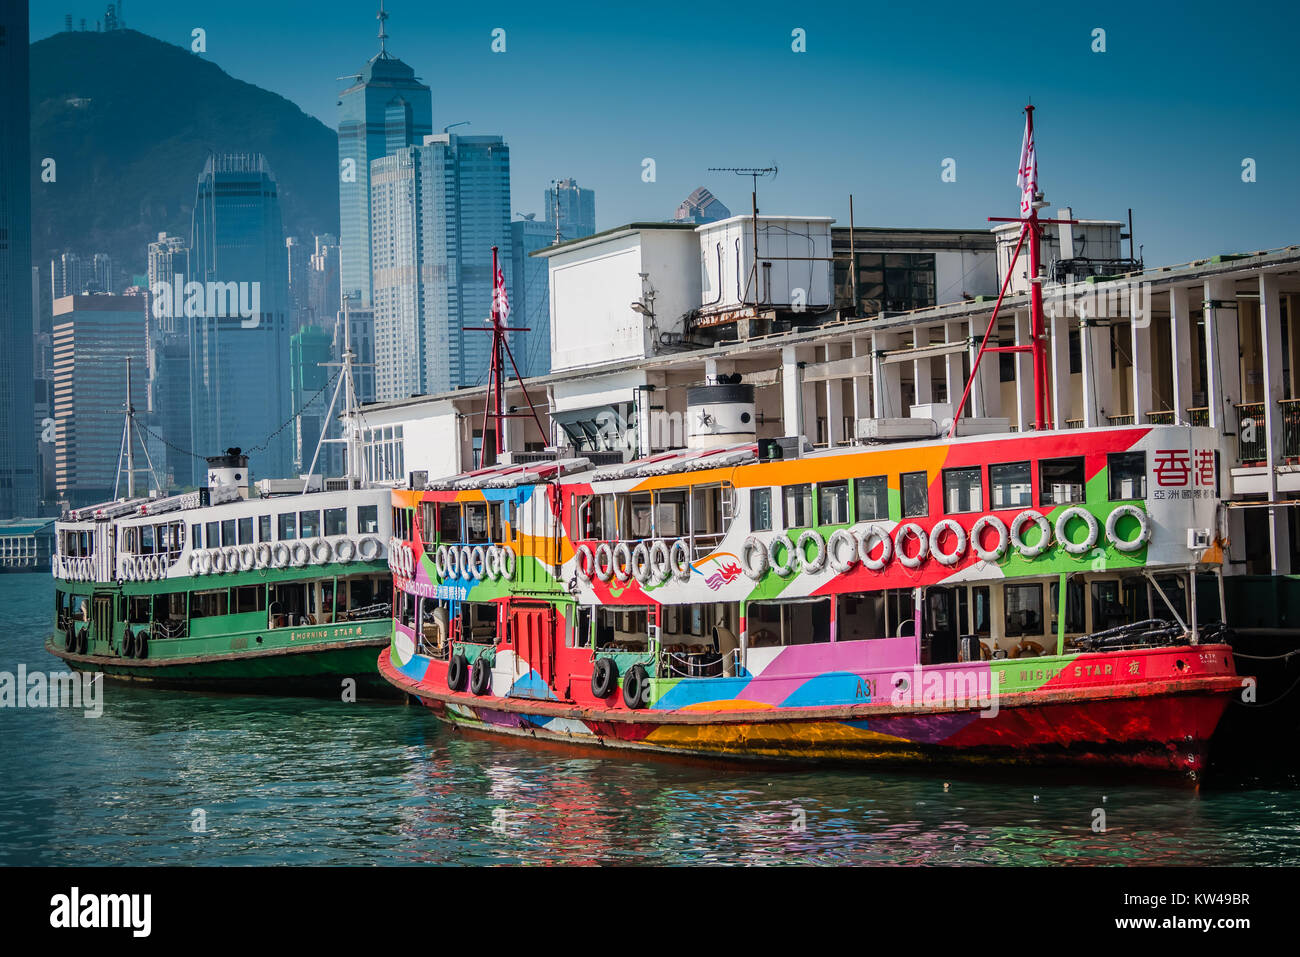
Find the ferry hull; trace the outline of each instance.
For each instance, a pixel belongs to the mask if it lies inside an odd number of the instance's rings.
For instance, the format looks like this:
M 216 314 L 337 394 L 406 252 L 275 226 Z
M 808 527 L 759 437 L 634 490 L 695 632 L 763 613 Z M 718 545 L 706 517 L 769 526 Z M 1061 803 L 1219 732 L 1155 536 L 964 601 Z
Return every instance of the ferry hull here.
M 453 726 L 535 740 L 682 756 L 756 761 L 829 762 L 855 765 L 933 763 L 977 765 L 1109 767 L 1177 774 L 1195 782 L 1205 768 L 1208 742 L 1241 680 L 1233 675 L 1200 676 L 1127 685 L 1050 689 L 1001 695 L 996 712 L 968 707 L 902 707 L 880 704 L 750 710 L 737 701 L 730 710 L 631 711 L 620 708 L 594 708 L 549 701 L 448 692 L 436 679 L 415 681 L 383 651 L 378 668 L 383 677 Z

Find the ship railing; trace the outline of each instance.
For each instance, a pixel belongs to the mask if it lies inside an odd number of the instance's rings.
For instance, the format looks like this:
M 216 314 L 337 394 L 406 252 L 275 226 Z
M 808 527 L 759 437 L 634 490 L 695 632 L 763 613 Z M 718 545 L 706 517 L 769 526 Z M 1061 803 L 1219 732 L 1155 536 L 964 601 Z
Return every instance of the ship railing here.
M 670 648 L 662 652 L 660 662 L 660 674 L 667 677 L 724 677 L 739 676 L 745 674 L 741 661 L 740 649 L 733 649 L 723 654 L 711 650 L 701 651 L 677 651 Z
M 349 610 L 338 615 L 338 621 L 352 621 L 391 617 L 392 605 L 387 602 L 380 602 Z
M 152 637 L 156 639 L 174 639 L 188 636 L 188 622 L 184 620 L 173 620 L 171 621 L 153 621 L 151 629 Z

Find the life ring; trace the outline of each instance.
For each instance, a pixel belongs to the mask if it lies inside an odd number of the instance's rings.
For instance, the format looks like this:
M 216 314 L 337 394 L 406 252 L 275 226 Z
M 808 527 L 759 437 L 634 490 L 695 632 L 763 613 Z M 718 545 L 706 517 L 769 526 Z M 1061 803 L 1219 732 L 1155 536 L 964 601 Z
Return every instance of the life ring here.
M 858 556 L 863 565 L 873 571 L 879 571 L 885 567 L 893 556 L 893 542 L 889 535 L 881 528 L 875 525 L 870 525 L 861 532 L 858 543 Z M 879 558 L 872 558 L 871 553 L 877 541 L 881 544 L 881 553 Z
M 575 550 L 574 557 L 576 574 L 583 582 L 590 582 L 595 572 L 595 555 L 590 546 L 584 543 L 579 545 Z
M 594 570 L 597 578 L 603 582 L 609 582 L 613 575 L 613 569 L 612 546 L 607 542 L 602 542 L 596 548 L 594 560 Z
M 446 579 L 448 575 L 447 563 L 449 551 L 447 545 L 438 545 L 434 554 L 434 562 L 435 570 L 440 580 Z
M 1012 545 L 1020 555 L 1026 558 L 1035 558 L 1044 552 L 1050 543 L 1052 529 L 1048 520 L 1039 511 L 1028 509 L 1019 513 L 1012 522 L 1009 531 L 1009 537 Z M 1041 532 L 1039 540 L 1035 545 L 1031 546 L 1024 541 L 1022 534 L 1024 527 L 1027 522 L 1032 522 L 1037 525 Z
M 945 566 L 951 566 L 957 563 L 965 553 L 967 546 L 967 539 L 966 532 L 956 520 L 949 518 L 945 518 L 938 522 L 932 527 L 929 538 L 929 549 L 936 561 Z M 939 542 L 944 531 L 950 531 L 955 539 L 955 546 L 950 552 L 944 553 L 939 546 Z
M 1006 525 L 999 517 L 992 515 L 984 515 L 976 521 L 971 530 L 970 537 L 970 545 L 980 559 L 985 562 L 999 561 L 1005 553 L 1009 543 L 1009 533 Z M 985 549 L 982 544 L 982 536 L 984 531 L 989 528 L 993 528 L 998 536 L 997 545 L 991 550 Z
M 467 579 L 472 578 L 472 567 L 473 549 L 468 545 L 461 545 L 457 550 L 457 559 L 460 572 L 460 577 Z
M 188 566 L 190 574 L 193 575 L 199 574 L 200 556 L 198 552 L 191 552 L 188 558 Z
M 291 550 L 294 567 L 302 568 L 308 565 L 311 560 L 311 549 L 306 542 L 299 540 L 293 545 Z
M 906 568 L 913 569 L 919 568 L 929 555 L 929 540 L 923 529 L 915 523 L 909 522 L 900 526 L 894 537 L 894 546 L 899 560 Z M 909 536 L 914 537 L 918 542 L 918 550 L 916 555 L 908 556 L 904 547 L 904 541 Z
M 787 533 L 783 532 L 777 535 L 769 542 L 767 550 L 770 570 L 781 577 L 788 577 L 797 571 L 799 561 L 794 546 Z M 779 548 L 784 548 L 786 554 L 784 563 L 778 563 L 777 554 Z
M 447 687 L 454 692 L 460 691 L 464 683 L 467 667 L 467 662 L 463 654 L 457 653 L 452 657 L 447 669 Z
M 133 557 L 127 556 L 122 559 L 122 577 L 127 581 L 134 581 L 135 571 Z
M 1013 648 L 1010 654 L 1010 658 L 1033 657 L 1041 656 L 1044 652 L 1044 646 L 1038 642 L 1030 640 L 1023 640 Z
M 837 573 L 842 574 L 851 570 L 858 560 L 858 544 L 852 532 L 845 528 L 841 528 L 833 532 L 827 544 L 827 557 L 832 567 Z M 847 557 L 843 554 L 847 547 Z
M 268 543 L 264 542 L 257 545 L 255 550 L 256 560 L 256 566 L 261 569 L 270 567 L 272 560 L 272 546 Z
M 509 545 L 502 545 L 501 550 L 502 574 L 508 579 L 513 580 L 515 572 L 516 562 L 516 554 L 513 548 Z
M 360 558 L 364 561 L 372 561 L 378 558 L 383 545 L 375 536 L 368 536 L 362 539 L 358 547 L 358 553 Z
M 444 562 L 445 574 L 445 578 L 450 579 L 460 578 L 462 575 L 462 570 L 460 566 L 460 550 L 452 545 L 451 547 L 446 547 Z
M 226 570 L 226 557 L 224 552 L 220 549 L 213 549 L 211 552 L 211 569 L 214 574 L 223 574 Z
M 630 552 L 629 568 L 633 577 L 641 584 L 648 584 L 651 576 L 650 549 L 644 540 L 638 542 Z
M 246 571 L 253 569 L 256 563 L 256 549 L 250 544 L 246 544 L 240 547 L 239 554 L 239 561 L 240 569 Z
M 623 700 L 627 707 L 634 710 L 639 709 L 648 705 L 651 692 L 650 682 L 647 670 L 643 664 L 637 663 L 628 670 L 623 679 Z
M 495 544 L 491 544 L 485 549 L 484 556 L 484 561 L 485 575 L 492 580 L 499 580 L 501 576 L 501 567 L 502 561 L 501 550 L 499 546 Z
M 767 548 L 757 537 L 750 535 L 743 544 L 741 551 L 742 566 L 745 573 L 751 580 L 760 580 L 765 576 L 769 568 L 769 561 Z
M 206 575 L 212 572 L 213 560 L 211 551 L 202 551 L 200 554 L 200 574 Z
M 650 547 L 649 554 L 652 576 L 651 583 L 656 586 L 664 583 L 672 576 L 673 572 L 671 561 L 671 550 L 667 542 L 662 539 L 656 539 Z
M 614 546 L 612 552 L 612 563 L 614 579 L 621 583 L 628 581 L 631 577 L 632 572 L 631 565 L 631 548 L 626 541 L 619 541 Z M 623 557 L 620 563 L 620 553 Z
M 486 575 L 486 558 L 484 548 L 482 545 L 473 547 L 470 551 L 468 570 L 470 576 L 476 581 L 482 581 Z
M 167 568 L 167 563 L 163 555 L 154 556 L 153 569 L 153 574 L 155 579 L 161 579 L 166 576 Z
M 591 682 L 592 695 L 598 699 L 607 698 L 618 685 L 618 669 L 616 663 L 610 658 L 606 657 L 597 659 L 593 672 Z
M 481 696 L 489 692 L 491 688 L 491 669 L 486 656 L 480 656 L 475 661 L 471 670 L 470 687 L 473 694 L 477 696 Z
M 280 569 L 288 567 L 292 557 L 290 547 L 284 542 L 276 542 L 273 548 L 273 563 L 275 568 Z
M 356 546 L 352 540 L 346 537 L 337 540 L 333 547 L 335 559 L 340 563 L 347 564 L 353 560 L 356 554 Z
M 825 566 L 827 558 L 827 548 L 826 541 L 816 529 L 806 529 L 799 535 L 796 545 L 796 551 L 801 569 L 811 573 L 820 573 Z M 815 545 L 814 557 L 810 559 L 807 555 L 807 546 L 810 542 Z
M 314 564 L 329 564 L 333 558 L 333 548 L 328 540 L 322 539 L 314 543 L 311 547 L 312 560 Z
M 691 559 L 690 547 L 685 539 L 677 538 L 671 546 L 669 553 L 669 561 L 672 571 L 673 577 L 680 582 L 686 582 L 690 580 L 693 566 Z
M 1131 504 L 1123 504 L 1116 507 L 1107 518 L 1105 530 L 1108 541 L 1119 551 L 1129 553 L 1139 550 L 1151 539 L 1151 528 L 1148 516 L 1144 511 Z M 1117 528 L 1119 519 L 1125 516 L 1133 517 L 1139 524 L 1139 534 L 1132 540 L 1123 539 L 1118 535 Z
M 1072 555 L 1086 554 L 1096 545 L 1099 529 L 1099 522 L 1092 513 L 1079 506 L 1072 506 L 1065 509 L 1058 515 L 1055 525 L 1056 540 L 1063 550 Z M 1067 534 L 1069 521 L 1076 518 L 1081 520 L 1087 525 L 1087 534 L 1084 541 L 1077 543 L 1072 542 Z
M 226 570 L 232 574 L 238 571 L 240 567 L 239 560 L 239 551 L 237 546 L 228 546 L 223 549 L 226 560 Z

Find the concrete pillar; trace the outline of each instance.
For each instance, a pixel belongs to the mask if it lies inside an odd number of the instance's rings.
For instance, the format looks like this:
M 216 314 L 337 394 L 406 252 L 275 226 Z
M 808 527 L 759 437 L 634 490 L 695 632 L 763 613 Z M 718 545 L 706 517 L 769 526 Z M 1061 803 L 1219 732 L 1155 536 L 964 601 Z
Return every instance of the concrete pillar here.
M 1107 415 L 1110 411 L 1113 381 L 1111 362 L 1111 330 L 1109 325 L 1090 316 L 1080 319 L 1081 377 L 1084 428 L 1110 425 Z
M 848 439 L 844 429 L 843 380 L 839 378 L 831 378 L 824 381 L 828 444 L 833 447 L 845 443 Z M 841 357 L 842 351 L 840 346 L 826 345 L 824 349 L 824 360 L 828 362 Z
M 1205 345 L 1207 358 L 1207 403 L 1209 407 L 1209 424 L 1224 434 L 1236 434 L 1238 429 L 1236 405 L 1240 401 L 1241 391 L 1238 321 L 1234 286 L 1230 280 L 1214 279 L 1204 282 Z
M 802 371 L 798 366 L 797 350 L 792 346 L 784 346 L 782 350 L 781 382 L 782 386 L 782 415 L 783 435 L 790 436 L 807 435 L 804 425 L 803 392 L 803 380 Z
M 1193 373 L 1191 348 L 1192 344 L 1192 330 L 1190 318 L 1190 297 L 1188 287 L 1174 287 L 1169 292 L 1170 322 L 1170 347 L 1171 391 L 1174 408 L 1174 421 L 1182 425 L 1188 421 L 1187 409 L 1191 406 Z
M 930 404 L 933 400 L 931 358 L 922 358 L 913 360 L 914 404 Z M 918 327 L 913 330 L 912 337 L 912 347 L 924 347 L 929 345 L 929 332 L 927 328 Z
M 997 417 L 1002 415 L 999 353 L 986 353 L 980 363 L 971 392 L 971 416 L 976 417 Z M 971 368 L 975 369 L 975 361 L 988 324 L 988 317 L 974 317 L 969 322 L 970 335 L 969 358 Z M 996 329 L 989 342 L 989 348 L 1001 344 L 996 340 Z
M 872 333 L 873 361 L 872 391 L 875 414 L 879 418 L 904 417 L 909 413 L 902 408 L 901 367 L 899 363 L 882 363 L 883 353 L 896 346 L 896 336 L 886 333 Z
M 1051 378 L 1049 392 L 1054 429 L 1063 429 L 1071 411 L 1071 375 L 1069 365 L 1069 340 L 1070 318 L 1064 309 L 1047 317 L 1047 325 L 1049 333 L 1048 356 Z
M 953 352 L 946 355 L 944 361 L 945 386 L 947 397 L 946 401 L 954 407 L 954 414 L 960 414 L 955 405 L 960 399 L 965 387 L 965 377 L 963 373 L 962 352 Z M 950 344 L 962 343 L 966 339 L 961 322 L 947 322 L 944 326 L 944 342 Z
M 852 379 L 853 405 L 853 415 L 855 420 L 872 416 L 871 391 L 871 375 L 854 375 Z M 869 339 L 864 339 L 854 336 L 850 342 L 850 349 L 852 357 L 867 356 L 871 353 L 871 343 Z
M 1262 424 L 1266 434 L 1268 473 L 1268 495 L 1270 503 L 1277 500 L 1277 466 L 1284 458 L 1284 440 L 1281 408 L 1278 404 L 1285 396 L 1285 385 L 1282 373 L 1281 303 L 1278 278 L 1275 274 L 1261 274 L 1259 278 L 1260 306 L 1260 340 L 1262 353 L 1264 420 Z M 1272 568 L 1275 574 L 1292 574 L 1289 516 L 1286 509 L 1270 509 L 1268 519 Z
M 1017 422 L 1020 431 L 1030 431 L 1034 418 L 1034 387 L 1032 355 L 1028 352 L 1013 353 L 1015 365 L 1016 385 Z M 1028 310 L 1018 310 L 1015 314 L 1015 345 L 1030 345 L 1032 341 L 1031 332 L 1031 317 Z
M 1139 314 L 1130 308 L 1131 355 L 1132 359 L 1132 399 L 1130 407 L 1136 424 L 1144 424 L 1146 412 L 1151 411 L 1154 400 L 1152 384 L 1152 351 L 1151 318 L 1149 313 Z

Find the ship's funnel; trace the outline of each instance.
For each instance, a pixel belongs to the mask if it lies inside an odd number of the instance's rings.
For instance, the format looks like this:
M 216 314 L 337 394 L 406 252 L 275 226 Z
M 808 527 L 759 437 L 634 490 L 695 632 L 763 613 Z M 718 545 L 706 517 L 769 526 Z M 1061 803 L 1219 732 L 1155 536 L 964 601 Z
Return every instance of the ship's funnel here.
M 728 381 L 713 385 L 691 387 L 687 391 L 687 446 L 691 449 L 703 449 L 743 444 L 756 441 L 754 385 Z
M 252 483 L 248 465 L 248 456 L 243 454 L 240 448 L 229 448 L 224 455 L 207 457 L 207 486 L 213 502 L 229 500 L 234 497 L 249 498 Z

